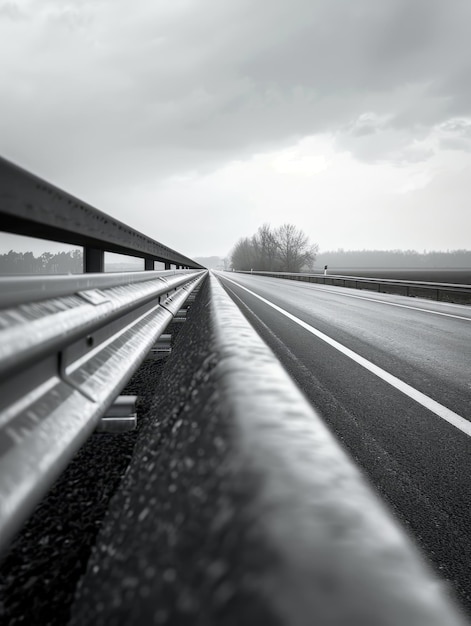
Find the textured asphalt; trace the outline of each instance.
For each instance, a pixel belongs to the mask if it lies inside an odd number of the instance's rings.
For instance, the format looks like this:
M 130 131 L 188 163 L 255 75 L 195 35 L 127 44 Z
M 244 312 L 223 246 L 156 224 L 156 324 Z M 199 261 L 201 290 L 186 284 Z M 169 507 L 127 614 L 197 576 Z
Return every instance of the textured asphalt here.
M 272 349 L 338 438 L 417 543 L 440 576 L 448 583 L 466 611 L 471 615 L 471 526 L 468 521 L 471 502 L 471 442 L 467 436 L 266 305 L 233 284 L 225 281 L 227 289 L 248 319 Z M 261 277 L 230 274 L 229 277 L 295 315 L 466 418 L 470 419 L 471 322 L 388 305 L 384 302 L 445 312 L 471 319 L 471 309 L 385 295 L 372 294 Z

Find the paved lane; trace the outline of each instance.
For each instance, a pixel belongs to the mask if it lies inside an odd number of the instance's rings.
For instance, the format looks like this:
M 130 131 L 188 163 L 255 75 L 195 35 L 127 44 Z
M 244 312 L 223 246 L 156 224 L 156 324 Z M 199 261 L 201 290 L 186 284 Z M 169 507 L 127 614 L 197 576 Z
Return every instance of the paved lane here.
M 471 361 L 471 308 L 448 304 L 256 276 L 220 273 L 219 277 L 240 307 L 270 346 L 380 492 L 422 545 L 430 559 L 455 589 L 464 605 L 471 609 L 471 492 L 470 433 Z M 415 399 L 389 382 L 388 377 L 417 392 Z M 454 426 L 447 421 L 446 416 L 458 418 Z M 378 369 L 387 375 L 381 379 L 374 371 Z M 364 360 L 373 367 L 366 370 Z M 260 298 L 280 308 L 282 312 Z

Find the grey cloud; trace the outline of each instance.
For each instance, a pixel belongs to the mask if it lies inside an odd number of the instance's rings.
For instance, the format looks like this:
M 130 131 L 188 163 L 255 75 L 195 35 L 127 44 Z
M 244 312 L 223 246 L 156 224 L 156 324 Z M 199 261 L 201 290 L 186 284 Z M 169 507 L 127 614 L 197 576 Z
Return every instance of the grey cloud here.
M 455 150 L 467 152 L 471 152 L 471 141 L 464 138 L 454 137 L 448 137 L 440 140 L 440 146 L 442 149 Z
M 471 138 L 471 120 L 465 119 L 451 119 L 441 125 L 440 128 L 442 131 L 463 137 L 467 138 Z
M 0 3 L 0 19 L 5 18 L 14 21 L 21 21 L 27 19 L 27 15 L 20 8 L 16 3 L 9 1 Z
M 439 130 L 441 134 L 440 143 L 440 147 L 444 149 L 454 150 L 458 150 L 467 152 L 471 152 L 471 119 L 461 119 L 451 119 L 439 126 Z
M 412 163 L 416 163 L 427 160 L 434 155 L 433 149 L 428 146 L 421 145 L 420 141 L 426 139 L 430 130 L 424 126 L 407 129 L 399 127 L 386 116 L 382 118 L 372 112 L 367 112 L 338 130 L 336 137 L 336 145 L 338 149 L 350 151 L 360 160 L 372 163 L 386 161 L 398 165 Z
M 125 0 L 78 3 L 47 0 L 36 34 L 28 39 L 19 86 L 17 66 L 8 73 L 12 85 L 4 101 L 0 123 L 6 154 L 22 162 L 26 157 L 40 162 L 46 173 L 50 169 L 75 179 L 96 178 L 97 185 L 117 173 L 137 179 L 190 169 L 213 168 L 222 162 L 284 145 L 306 134 L 330 131 L 359 158 L 374 159 L 374 154 L 392 158 L 399 152 L 412 155 L 410 141 L 469 106 L 469 86 L 456 78 L 466 72 L 469 49 L 467 27 L 471 17 L 471 4 L 465 0 L 444 3 L 440 0 L 357 0 L 351 3 L 340 0 L 239 0 L 233 3 L 216 3 L 211 0 L 177 3 L 163 12 L 159 4 L 137 0 L 131 13 Z M 358 126 L 353 133 L 348 125 L 369 110 L 389 118 L 388 127 Z
M 414 141 L 414 137 L 407 132 L 386 127 L 382 128 L 375 128 L 373 132 L 359 133 L 356 129 L 352 132 L 343 134 L 339 132 L 336 138 L 336 145 L 339 150 L 345 150 L 355 155 L 357 159 L 370 163 L 383 162 L 387 161 L 396 165 L 411 163 L 416 163 L 427 160 L 433 156 L 434 152 L 431 148 L 422 146 Z
M 48 15 L 49 20 L 54 24 L 54 21 L 60 27 L 65 27 L 71 31 L 89 27 L 92 21 L 92 16 L 81 11 L 79 11 L 74 8 L 65 6 L 53 12 Z

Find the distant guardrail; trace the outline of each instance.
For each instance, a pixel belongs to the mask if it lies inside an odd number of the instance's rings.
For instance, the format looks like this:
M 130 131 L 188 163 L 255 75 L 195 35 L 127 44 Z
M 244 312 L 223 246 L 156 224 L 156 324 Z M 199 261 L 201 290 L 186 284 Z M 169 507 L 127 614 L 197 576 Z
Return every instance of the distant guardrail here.
M 146 270 L 154 270 L 154 261 L 165 262 L 165 269 L 175 268 L 204 269 L 200 264 L 161 243 L 150 238 L 136 230 L 4 159 L 0 157 L 0 229 L 5 232 L 46 239 L 84 247 L 84 272 L 104 272 L 104 251 L 144 258 Z
M 422 297 L 436 300 L 463 303 L 471 303 L 471 284 L 436 283 L 421 281 L 411 281 L 390 279 L 372 278 L 360 276 L 354 276 L 327 274 L 276 272 L 271 272 L 254 270 L 252 271 L 239 271 L 239 273 L 258 275 L 334 286 L 347 287 L 357 289 L 363 289 L 380 293 L 388 293 L 413 297 Z

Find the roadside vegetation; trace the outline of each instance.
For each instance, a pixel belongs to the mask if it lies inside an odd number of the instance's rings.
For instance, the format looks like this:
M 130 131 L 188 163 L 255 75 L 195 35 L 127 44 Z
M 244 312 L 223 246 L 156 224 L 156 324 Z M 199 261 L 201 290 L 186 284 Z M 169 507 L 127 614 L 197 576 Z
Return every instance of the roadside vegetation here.
M 83 272 L 83 261 L 82 250 L 77 249 L 66 252 L 61 252 L 54 254 L 46 252 L 37 257 L 31 252 L 16 252 L 12 250 L 5 254 L 0 254 L 0 274 L 4 275 L 21 274 L 56 274 L 79 273 Z
M 291 224 L 285 224 L 275 229 L 268 224 L 263 224 L 254 235 L 239 240 L 235 245 L 230 256 L 231 267 L 235 270 L 243 270 L 276 271 L 299 272 L 303 270 L 312 270 L 314 265 L 318 248 L 318 244 L 310 244 L 308 236 L 301 230 Z

